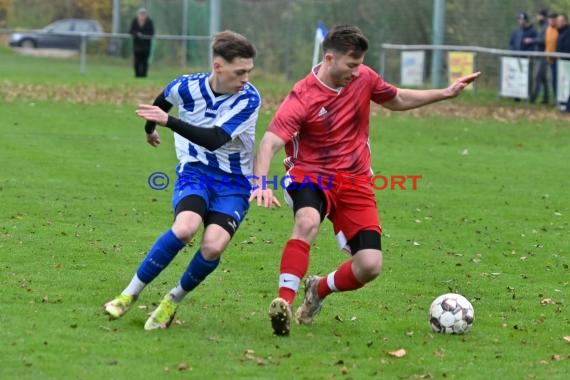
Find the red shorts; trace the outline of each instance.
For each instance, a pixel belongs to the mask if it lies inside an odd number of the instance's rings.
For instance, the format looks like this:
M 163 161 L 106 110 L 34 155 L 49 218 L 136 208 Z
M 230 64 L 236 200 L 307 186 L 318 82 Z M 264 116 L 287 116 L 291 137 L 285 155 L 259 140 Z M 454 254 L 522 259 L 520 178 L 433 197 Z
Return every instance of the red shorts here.
M 352 239 L 359 231 L 368 230 L 376 231 L 381 234 L 382 232 L 378 213 L 377 202 L 370 183 L 366 184 L 363 180 L 351 186 L 348 182 L 340 183 L 333 179 L 333 184 L 329 183 L 326 179 L 320 178 L 313 178 L 315 175 L 308 174 L 305 176 L 298 170 L 293 169 L 287 174 L 292 177 L 292 181 L 300 183 L 309 181 L 315 184 L 321 189 L 325 197 L 327 206 L 326 213 L 328 218 L 332 223 L 340 248 L 344 249 L 348 240 Z M 292 206 L 290 197 L 286 198 L 287 203 Z

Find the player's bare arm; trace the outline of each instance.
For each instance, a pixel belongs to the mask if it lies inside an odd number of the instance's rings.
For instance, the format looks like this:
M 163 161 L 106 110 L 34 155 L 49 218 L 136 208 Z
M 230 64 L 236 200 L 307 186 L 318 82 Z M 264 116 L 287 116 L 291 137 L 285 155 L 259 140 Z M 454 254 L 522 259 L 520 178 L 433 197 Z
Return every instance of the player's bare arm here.
M 403 111 L 421 107 L 426 105 L 458 96 L 464 89 L 467 86 L 474 81 L 481 75 L 480 71 L 466 76 L 459 78 L 447 88 L 439 89 L 422 90 L 404 89 L 398 88 L 397 96 L 381 105 L 393 111 Z
M 254 177 L 261 179 L 254 184 L 255 190 L 253 190 L 249 200 L 251 203 L 255 198 L 258 206 L 270 207 L 273 205 L 280 207 L 280 203 L 274 195 L 270 188 L 263 188 L 263 184 L 261 178 L 267 177 L 269 169 L 272 159 L 276 153 L 278 151 L 285 146 L 285 141 L 284 141 L 272 132 L 266 132 L 260 143 L 259 149 L 255 157 L 254 164 Z

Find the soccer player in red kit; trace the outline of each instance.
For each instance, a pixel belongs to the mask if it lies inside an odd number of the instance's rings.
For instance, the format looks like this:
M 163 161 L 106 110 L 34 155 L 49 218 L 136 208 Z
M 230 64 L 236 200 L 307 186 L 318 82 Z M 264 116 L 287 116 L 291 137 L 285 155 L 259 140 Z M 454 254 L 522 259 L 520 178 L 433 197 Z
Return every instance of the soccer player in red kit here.
M 401 89 L 387 83 L 370 68 L 362 64 L 369 42 L 358 27 L 341 24 L 330 30 L 323 42 L 324 58 L 307 76 L 296 84 L 280 106 L 261 142 L 254 163 L 254 175 L 257 180 L 250 198 L 260 206 L 280 205 L 265 181 L 273 157 L 278 150 L 285 147 L 286 155 L 285 164 L 288 182 L 284 198 L 294 211 L 294 224 L 292 233 L 282 252 L 280 271 L 278 297 L 271 302 L 268 312 L 275 335 L 289 335 L 292 313 L 291 308 L 300 285 L 308 270 L 310 246 L 316 237 L 321 222 L 327 217 L 331 221 L 340 247 L 351 254 L 351 258 L 325 277 L 309 276 L 305 279 L 305 295 L 303 303 L 296 311 L 295 318 L 298 323 L 311 324 L 321 308 L 324 299 L 331 293 L 355 290 L 376 278 L 382 270 L 381 230 L 376 201 L 369 181 L 372 176 L 369 137 L 370 100 L 396 112 L 411 109 L 456 96 L 481 73 L 475 73 L 461 78 L 445 89 L 419 90 Z

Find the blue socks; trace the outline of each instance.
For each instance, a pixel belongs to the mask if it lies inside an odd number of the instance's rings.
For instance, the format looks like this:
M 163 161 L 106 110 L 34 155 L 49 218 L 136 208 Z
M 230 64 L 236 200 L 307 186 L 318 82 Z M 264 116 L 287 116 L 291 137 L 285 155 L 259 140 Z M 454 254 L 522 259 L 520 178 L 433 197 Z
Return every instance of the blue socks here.
M 177 238 L 170 229 L 160 237 L 159 237 L 139 267 L 137 273 L 138 278 L 143 282 L 147 284 L 156 278 L 160 273 L 172 260 L 177 254 L 186 244 Z
M 208 275 L 214 271 L 220 262 L 219 258 L 213 261 L 208 261 L 204 259 L 200 250 L 198 250 L 194 256 L 185 272 L 182 276 L 180 280 L 180 285 L 186 292 L 190 292 L 192 290 L 204 280 Z
M 185 243 L 178 239 L 170 229 L 159 237 L 137 270 L 136 277 L 146 285 L 155 279 L 185 245 Z M 185 295 L 197 286 L 211 273 L 216 269 L 220 261 L 219 258 L 213 261 L 207 261 L 203 256 L 199 249 L 192 259 L 183 275 L 181 276 L 179 286 L 173 290 L 177 300 L 181 300 Z

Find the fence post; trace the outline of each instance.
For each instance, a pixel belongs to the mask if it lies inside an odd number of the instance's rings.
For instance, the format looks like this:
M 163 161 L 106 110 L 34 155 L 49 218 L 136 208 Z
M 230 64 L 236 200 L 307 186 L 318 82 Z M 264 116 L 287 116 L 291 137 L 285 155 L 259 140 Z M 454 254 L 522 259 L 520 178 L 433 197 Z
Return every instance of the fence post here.
M 188 35 L 188 11 L 189 7 L 188 0 L 183 0 L 182 7 L 182 35 L 185 37 Z M 181 64 L 184 69 L 187 67 L 187 56 L 188 40 L 185 38 L 181 40 Z
M 473 72 L 477 72 L 478 70 L 478 53 L 474 52 L 473 55 Z M 472 93 L 474 97 L 475 96 L 477 95 L 477 82 L 478 82 L 477 80 L 473 82 L 473 89 Z
M 86 59 L 86 35 L 85 33 L 81 33 L 80 54 L 80 72 L 81 74 L 85 73 Z
M 433 38 L 432 45 L 443 45 L 445 26 L 445 0 L 434 0 L 433 5 Z M 440 49 L 434 49 L 432 52 L 432 64 L 431 71 L 432 87 L 437 88 L 441 87 L 442 85 L 441 73 L 443 65 L 443 51 Z
M 381 48 L 380 57 L 380 75 L 385 78 L 386 57 L 387 52 L 386 49 Z

